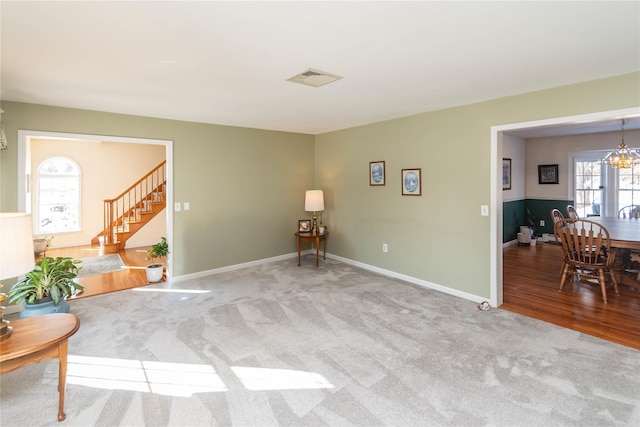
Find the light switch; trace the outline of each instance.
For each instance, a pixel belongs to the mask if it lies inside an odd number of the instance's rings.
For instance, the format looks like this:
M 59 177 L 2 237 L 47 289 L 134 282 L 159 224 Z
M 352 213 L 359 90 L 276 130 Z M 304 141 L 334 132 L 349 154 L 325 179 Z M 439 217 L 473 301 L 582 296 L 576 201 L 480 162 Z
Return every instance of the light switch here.
M 183 205 L 183 210 L 188 211 L 190 208 L 190 203 L 188 202 L 184 202 Z
M 487 205 L 481 205 L 481 216 L 489 216 L 489 206 Z
M 177 202 L 174 206 L 175 206 L 174 210 L 177 211 L 181 211 L 181 203 Z

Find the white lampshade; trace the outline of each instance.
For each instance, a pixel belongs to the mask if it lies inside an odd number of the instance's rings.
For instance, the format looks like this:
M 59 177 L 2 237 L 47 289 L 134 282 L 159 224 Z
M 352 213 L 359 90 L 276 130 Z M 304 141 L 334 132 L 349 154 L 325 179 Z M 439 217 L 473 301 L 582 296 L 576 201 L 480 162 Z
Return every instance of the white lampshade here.
M 324 201 L 323 190 L 307 190 L 305 197 L 305 211 L 311 211 L 315 212 L 324 210 Z
M 33 270 L 35 263 L 31 215 L 24 213 L 0 213 L 0 280 L 17 277 Z

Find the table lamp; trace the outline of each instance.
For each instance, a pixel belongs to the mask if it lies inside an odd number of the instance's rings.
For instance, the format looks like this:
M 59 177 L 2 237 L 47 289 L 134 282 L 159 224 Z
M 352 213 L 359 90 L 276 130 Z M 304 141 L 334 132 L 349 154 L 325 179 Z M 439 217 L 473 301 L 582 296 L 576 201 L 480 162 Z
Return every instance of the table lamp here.
M 32 228 L 31 215 L 24 213 L 0 213 L 0 280 L 14 278 L 33 270 L 35 263 Z M 0 292 L 0 340 L 7 338 L 11 334 L 12 328 L 7 320 L 3 319 L 3 311 L 5 307 L 1 306 L 2 302 L 7 298 L 6 294 Z
M 305 211 L 313 211 L 312 221 L 313 220 L 312 232 L 316 234 L 318 230 L 317 225 L 317 211 L 324 211 L 324 201 L 323 190 L 307 190 L 305 197 Z

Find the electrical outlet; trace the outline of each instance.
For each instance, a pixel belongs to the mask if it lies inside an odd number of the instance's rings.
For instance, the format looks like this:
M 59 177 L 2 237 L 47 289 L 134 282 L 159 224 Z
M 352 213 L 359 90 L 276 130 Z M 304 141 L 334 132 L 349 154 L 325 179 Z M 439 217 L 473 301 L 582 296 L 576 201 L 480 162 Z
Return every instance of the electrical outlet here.
M 545 220 L 540 220 L 539 222 L 541 227 L 544 227 L 545 225 Z
M 385 243 L 383 243 L 382 248 L 383 252 L 386 253 L 388 252 L 388 245 Z

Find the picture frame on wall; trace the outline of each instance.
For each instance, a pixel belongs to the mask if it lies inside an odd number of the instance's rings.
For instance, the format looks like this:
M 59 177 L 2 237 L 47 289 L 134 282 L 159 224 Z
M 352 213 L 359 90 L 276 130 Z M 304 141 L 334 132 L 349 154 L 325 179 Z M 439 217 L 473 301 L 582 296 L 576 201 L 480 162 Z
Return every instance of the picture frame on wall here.
M 512 162 L 510 158 L 503 158 L 502 167 L 502 190 L 511 190 L 511 185 L 512 175 L 511 166 Z
M 298 232 L 301 233 L 308 233 L 312 231 L 311 226 L 311 220 L 307 219 L 302 219 L 304 220 L 298 220 Z
M 411 169 L 402 169 L 401 173 L 402 196 L 421 196 L 421 168 L 413 168 Z
M 369 163 L 369 176 L 370 186 L 384 186 L 385 184 L 386 171 L 385 170 L 385 161 L 375 161 Z
M 548 165 L 538 165 L 538 172 L 539 184 L 559 184 L 558 173 L 558 164 L 550 164 Z

